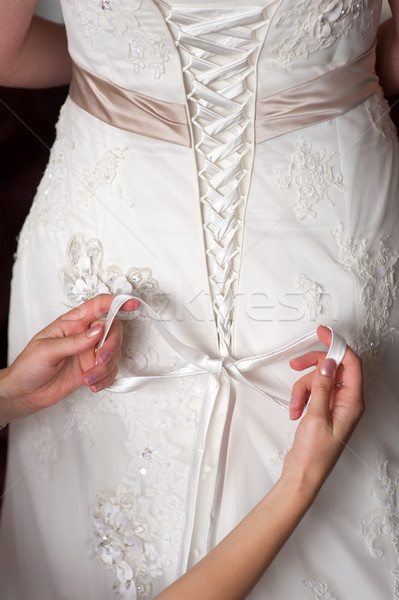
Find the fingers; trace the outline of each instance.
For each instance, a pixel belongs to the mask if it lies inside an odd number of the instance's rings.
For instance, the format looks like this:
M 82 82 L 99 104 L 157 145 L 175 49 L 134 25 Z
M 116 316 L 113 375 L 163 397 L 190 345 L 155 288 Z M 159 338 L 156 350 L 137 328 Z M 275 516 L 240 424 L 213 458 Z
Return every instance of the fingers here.
M 335 384 L 335 374 L 337 366 L 334 360 L 329 358 L 323 361 L 313 374 L 311 397 L 309 408 L 313 416 L 325 423 L 329 425 L 331 421 L 330 402 Z
M 84 372 L 83 381 L 85 385 L 89 386 L 92 391 L 96 392 L 107 387 L 113 383 L 117 373 L 117 364 L 120 358 L 121 354 L 120 350 L 123 336 L 123 326 L 120 321 L 115 320 L 102 347 L 95 357 L 93 351 L 84 354 L 81 358 L 82 368 Z
M 41 333 L 44 334 L 47 332 L 47 337 L 57 337 L 61 335 L 67 336 L 75 334 L 88 328 L 90 324 L 99 319 L 108 312 L 113 300 L 116 296 L 109 294 L 102 294 L 95 297 L 69 312 L 63 315 Z M 125 311 L 134 311 L 139 308 L 140 302 L 135 299 L 127 301 L 121 308 Z
M 298 380 L 293 386 L 289 409 L 289 416 L 291 420 L 295 420 L 299 419 L 302 415 L 305 408 L 308 402 L 310 395 L 313 373 L 309 373 Z

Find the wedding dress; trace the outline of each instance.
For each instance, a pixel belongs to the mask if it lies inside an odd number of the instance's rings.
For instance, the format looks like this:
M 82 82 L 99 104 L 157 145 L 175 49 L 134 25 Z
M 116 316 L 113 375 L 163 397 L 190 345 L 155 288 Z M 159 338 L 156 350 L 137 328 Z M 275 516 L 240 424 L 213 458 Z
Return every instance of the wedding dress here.
M 319 322 L 330 326 L 363 356 L 366 376 L 367 413 L 316 502 L 249 598 L 253 600 L 352 600 L 399 599 L 398 496 L 399 466 L 398 427 L 399 421 L 397 307 L 399 156 L 396 134 L 373 69 L 380 4 L 372 0 L 256 0 L 252 1 L 62 0 L 74 70 L 70 94 L 62 110 L 48 166 L 20 236 L 13 278 L 10 336 L 12 360 L 34 333 L 67 309 L 101 292 L 140 296 L 143 308 L 124 323 L 123 357 L 117 386 L 95 395 L 83 388 L 47 411 L 12 424 L 0 546 L 0 593 L 5 600 L 150 599 L 202 556 L 246 514 L 277 480 L 297 425 L 289 421 L 286 408 L 297 373 L 290 370 L 287 355 L 300 352 L 289 344 L 313 331 Z M 132 387 L 121 394 L 125 381 Z

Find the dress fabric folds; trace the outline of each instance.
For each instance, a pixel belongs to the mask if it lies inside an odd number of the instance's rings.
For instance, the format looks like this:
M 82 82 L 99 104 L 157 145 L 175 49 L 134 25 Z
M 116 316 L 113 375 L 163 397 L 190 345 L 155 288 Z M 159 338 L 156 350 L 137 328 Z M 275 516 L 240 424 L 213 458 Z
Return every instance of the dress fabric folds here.
M 380 3 L 373 0 L 256 0 L 252 1 L 61 0 L 75 75 L 62 110 L 49 162 L 21 234 L 14 268 L 10 322 L 10 359 L 15 358 L 33 334 L 63 312 L 102 292 L 131 295 L 141 298 L 143 307 L 124 321 L 123 354 L 118 385 L 95 395 L 82 388 L 49 410 L 11 424 L 8 471 L 0 537 L 0 590 L 4 600 L 149 600 L 205 554 L 263 497 L 279 476 L 296 429 L 286 410 L 297 373 L 291 372 L 287 359 L 301 351 L 295 340 L 309 340 L 319 322 L 329 326 L 364 358 L 367 413 L 310 511 L 249 597 L 253 600 L 352 600 L 399 599 L 398 507 L 399 453 L 397 434 L 399 419 L 398 360 L 399 154 L 396 133 L 373 67 Z

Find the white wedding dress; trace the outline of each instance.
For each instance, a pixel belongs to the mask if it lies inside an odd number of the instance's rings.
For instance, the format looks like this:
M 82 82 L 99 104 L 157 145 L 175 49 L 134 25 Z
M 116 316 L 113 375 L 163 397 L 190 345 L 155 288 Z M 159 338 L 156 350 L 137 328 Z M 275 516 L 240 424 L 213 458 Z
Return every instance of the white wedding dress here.
M 101 292 L 139 295 L 148 307 L 126 323 L 121 373 L 127 382 L 142 382 L 132 391 L 105 390 L 96 395 L 83 388 L 46 412 L 12 423 L 8 470 L 0 543 L 0 589 L 3 600 L 151 599 L 236 524 L 277 480 L 296 428 L 285 411 L 293 381 L 299 376 L 275 352 L 323 323 L 340 333 L 364 358 L 368 412 L 312 508 L 249 598 L 253 600 L 399 600 L 399 477 L 398 311 L 397 262 L 399 254 L 399 155 L 396 134 L 372 66 L 380 5 L 374 0 L 264 0 L 244 1 L 62 0 L 75 76 L 62 111 L 49 164 L 21 234 L 14 270 L 10 335 L 12 360 L 34 333 L 60 314 Z M 270 353 L 273 359 L 234 377 L 235 360 Z M 189 352 L 201 357 L 203 369 L 190 368 Z

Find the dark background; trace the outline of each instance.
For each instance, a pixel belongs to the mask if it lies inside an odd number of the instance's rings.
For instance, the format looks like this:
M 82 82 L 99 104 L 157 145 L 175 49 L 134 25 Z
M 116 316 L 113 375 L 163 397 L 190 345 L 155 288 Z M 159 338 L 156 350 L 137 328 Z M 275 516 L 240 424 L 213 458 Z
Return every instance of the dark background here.
M 40 90 L 8 89 L 0 87 L 0 193 L 2 212 L 0 220 L 0 273 L 3 284 L 0 296 L 0 368 L 7 366 L 7 319 L 9 304 L 9 294 L 12 271 L 13 257 L 16 250 L 17 238 L 48 160 L 49 151 L 54 139 L 56 123 L 60 107 L 67 95 L 68 87 Z M 7 428 L 0 431 L 0 501 L 4 482 L 7 441 Z M 392 98 L 391 102 L 393 119 L 397 127 L 399 126 L 399 98 Z

